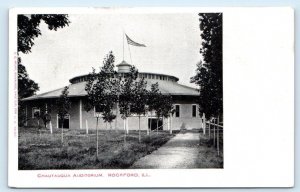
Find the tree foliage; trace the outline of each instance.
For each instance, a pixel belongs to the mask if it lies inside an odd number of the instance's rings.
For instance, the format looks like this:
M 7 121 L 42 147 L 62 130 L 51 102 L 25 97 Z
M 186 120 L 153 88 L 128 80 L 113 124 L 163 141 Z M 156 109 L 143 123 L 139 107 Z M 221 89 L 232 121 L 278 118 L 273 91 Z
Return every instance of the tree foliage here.
M 148 93 L 147 88 L 146 90 L 147 82 L 143 79 L 145 78 L 142 78 L 135 82 L 132 91 L 132 102 L 130 111 L 133 113 L 137 114 L 138 116 L 145 115 L 147 109 L 146 108 Z
M 167 118 L 171 116 L 174 112 L 173 102 L 172 97 L 171 95 L 162 95 L 161 102 L 161 115 L 165 118 Z
M 17 20 L 17 26 L 18 32 L 17 30 L 18 53 L 21 52 L 27 54 L 32 51 L 30 50 L 34 44 L 34 39 L 42 34 L 39 28 L 41 21 L 45 22 L 50 30 L 57 30 L 58 28 L 62 28 L 69 24 L 70 22 L 67 15 L 61 15 L 37 14 L 27 15 L 19 14 Z M 18 116 L 19 122 L 18 120 L 20 126 L 23 126 L 27 120 L 26 117 L 24 102 L 21 101 L 21 99 L 35 95 L 39 88 L 38 84 L 34 80 L 30 79 L 25 66 L 21 63 L 21 57 L 18 57 L 18 109 L 19 113 Z
M 68 89 L 70 88 L 67 86 L 65 86 L 60 96 L 57 100 L 56 103 L 58 110 L 58 116 L 60 119 L 64 119 L 67 114 L 68 114 L 71 107 L 71 102 L 68 96 L 69 92 Z
M 196 75 L 190 79 L 191 81 L 199 86 L 200 90 L 199 105 L 199 109 L 200 113 L 205 113 L 206 117 L 215 117 L 219 116 L 223 114 L 223 77 L 222 72 L 223 64 L 222 37 L 222 13 L 199 13 L 200 28 L 202 41 L 202 45 L 200 49 L 200 53 L 204 59 L 197 64 Z
M 139 119 L 139 142 L 141 142 L 140 122 L 140 119 L 141 115 L 145 115 L 145 114 L 147 110 L 146 106 L 148 97 L 148 92 L 146 88 L 147 84 L 147 82 L 143 79 L 145 78 L 140 78 L 139 80 L 134 83 L 133 92 L 133 98 L 132 98 L 134 102 L 132 102 L 131 108 L 131 112 L 132 112 L 138 115 Z
M 111 122 L 114 118 L 114 115 L 112 115 L 112 110 L 114 106 L 118 99 L 118 91 L 116 88 L 118 83 L 116 79 L 115 80 L 116 73 L 114 69 L 114 64 L 115 58 L 112 52 L 110 52 L 103 61 L 103 65 L 100 69 L 99 73 L 96 73 L 94 68 L 92 73 L 90 73 L 85 89 L 87 93 L 87 101 L 84 108 L 88 111 L 96 107 L 98 111 L 101 111 L 103 119 L 107 122 Z
M 121 79 L 120 86 L 119 104 L 119 108 L 122 119 L 125 119 L 131 115 L 131 107 L 134 102 L 133 91 L 135 80 L 137 79 L 138 75 L 138 71 L 135 66 L 131 66 L 130 71 L 129 73 L 125 73 L 124 76 L 125 77 Z
M 55 30 L 55 32 L 58 28 L 62 28 L 68 25 L 69 25 L 70 21 L 68 19 L 68 15 L 64 14 L 35 14 L 27 15 L 19 14 L 18 17 L 17 23 L 18 27 L 18 52 L 21 52 L 25 54 L 31 52 L 31 49 L 34 44 L 34 39 L 39 36 L 42 35 L 41 31 L 39 28 L 41 21 L 43 21 L 48 25 L 48 29 L 51 30 Z
M 20 63 L 18 65 L 18 98 L 21 99 L 32 96 L 33 95 L 39 90 L 39 88 L 38 84 L 34 82 L 34 81 L 30 79 L 26 69 L 25 66 Z

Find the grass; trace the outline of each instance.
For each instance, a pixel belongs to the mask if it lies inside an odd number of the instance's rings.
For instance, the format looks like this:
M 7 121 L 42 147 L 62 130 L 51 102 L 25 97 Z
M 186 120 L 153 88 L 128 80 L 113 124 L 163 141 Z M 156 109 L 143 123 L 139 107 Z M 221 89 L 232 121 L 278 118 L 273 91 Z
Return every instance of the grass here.
M 170 135 L 167 131 L 159 131 L 158 134 L 156 132 L 151 134 L 151 138 L 147 136 L 145 131 L 141 131 L 142 139 L 140 144 L 138 140 L 138 131 L 131 131 L 124 142 L 124 132 L 120 130 L 118 131 L 105 131 L 103 130 L 99 131 L 99 154 L 97 159 L 96 156 L 96 134 L 95 130 L 90 130 L 89 135 L 86 135 L 84 130 L 64 130 L 64 144 L 61 143 L 61 129 L 54 129 L 53 134 L 50 134 L 49 130 L 43 130 L 39 133 L 38 128 L 19 128 L 19 170 L 30 170 L 53 169 L 112 169 L 129 168 L 135 161 L 144 156 L 151 153 L 172 138 L 175 134 Z
M 208 134 L 204 135 L 202 134 L 204 133 L 200 133 L 199 153 L 198 154 L 197 162 L 196 162 L 199 168 L 223 168 L 223 136 L 220 134 L 219 150 L 220 148 L 219 155 L 218 155 L 217 151 L 216 144 L 217 141 L 215 139 L 215 146 L 214 144 L 213 137 L 209 138 Z

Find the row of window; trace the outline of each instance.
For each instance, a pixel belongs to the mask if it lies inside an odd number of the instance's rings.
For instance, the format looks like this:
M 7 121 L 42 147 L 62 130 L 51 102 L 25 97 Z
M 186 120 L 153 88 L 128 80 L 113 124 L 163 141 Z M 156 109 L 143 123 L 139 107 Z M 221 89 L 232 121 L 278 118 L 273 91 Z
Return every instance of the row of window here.
M 32 110 L 32 118 L 34 118 L 40 115 L 40 109 L 36 107 L 33 107 Z M 180 117 L 180 106 L 179 104 L 175 104 L 175 117 Z M 198 105 L 194 104 L 192 106 L 192 117 L 196 117 L 197 115 L 197 106 Z M 94 110 L 94 113 L 101 113 L 101 111 L 97 106 Z
M 140 78 L 144 77 L 145 78 L 152 79 L 165 80 L 170 81 L 174 81 L 175 83 L 175 79 L 174 78 L 162 75 L 150 74 L 139 74 L 138 77 Z M 77 83 L 81 82 L 86 81 L 88 80 L 88 76 L 83 76 L 85 77 L 81 77 L 77 79 L 73 80 L 73 83 Z M 123 74 L 122 72 L 121 77 L 124 77 L 124 73 Z

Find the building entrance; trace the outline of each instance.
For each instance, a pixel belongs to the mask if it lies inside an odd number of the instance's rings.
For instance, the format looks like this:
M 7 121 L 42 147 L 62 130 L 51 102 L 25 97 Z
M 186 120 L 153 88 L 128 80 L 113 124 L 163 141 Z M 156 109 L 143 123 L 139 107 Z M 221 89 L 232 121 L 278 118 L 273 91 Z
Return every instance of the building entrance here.
M 157 122 L 158 124 L 158 128 L 159 126 L 158 130 L 163 130 L 163 125 L 162 127 L 163 123 L 163 120 L 161 119 L 158 120 L 157 118 L 149 118 L 148 121 L 148 128 L 151 130 L 156 130 L 157 126 Z
M 69 125 L 70 117 L 69 115 L 64 115 L 66 116 L 62 119 L 58 117 L 58 128 L 62 128 L 62 127 L 66 129 L 69 129 Z

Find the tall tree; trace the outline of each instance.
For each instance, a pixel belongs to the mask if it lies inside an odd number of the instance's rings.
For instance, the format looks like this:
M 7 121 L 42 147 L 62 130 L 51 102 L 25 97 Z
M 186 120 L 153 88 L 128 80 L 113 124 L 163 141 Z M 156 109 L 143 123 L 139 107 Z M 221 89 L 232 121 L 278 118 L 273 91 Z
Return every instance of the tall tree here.
M 197 64 L 196 75 L 191 78 L 191 82 L 197 84 L 200 89 L 199 106 L 200 117 L 203 112 L 208 118 L 213 117 L 222 116 L 223 112 L 223 79 L 222 70 L 223 66 L 222 35 L 222 13 L 199 13 L 200 28 L 202 41 L 202 45 L 200 49 L 200 53 L 202 56 L 202 61 Z
M 62 28 L 69 25 L 70 21 L 68 19 L 68 15 L 64 14 L 34 14 L 28 15 L 20 14 L 17 19 L 18 31 L 18 52 L 21 52 L 25 54 L 31 52 L 31 49 L 34 44 L 34 39 L 39 36 L 42 35 L 41 31 L 39 28 L 41 22 L 43 21 L 48 25 L 48 29 L 51 30 L 55 30 L 55 32 L 58 28 Z
M 141 138 L 140 121 L 141 115 L 145 115 L 146 111 L 147 98 L 148 92 L 146 88 L 147 82 L 143 79 L 145 78 L 142 78 L 135 82 L 133 90 L 133 101 L 134 101 L 131 106 L 131 112 L 137 114 L 139 119 L 139 142 L 141 142 Z
M 64 120 L 66 115 L 68 114 L 71 107 L 71 103 L 68 96 L 69 92 L 68 89 L 70 88 L 67 86 L 65 86 L 60 96 L 57 100 L 56 102 L 58 109 L 58 118 L 62 120 L 61 127 L 61 141 L 63 145 L 63 120 Z
M 98 159 L 98 145 L 99 141 L 98 124 L 100 116 L 100 112 L 104 121 L 111 121 L 114 116 L 112 113 L 113 106 L 117 101 L 117 94 L 115 91 L 114 86 L 116 73 L 114 69 L 114 64 L 115 58 L 112 52 L 111 52 L 104 58 L 103 65 L 100 69 L 100 73 L 96 73 L 94 68 L 92 73 L 90 73 L 88 82 L 87 83 L 85 89 L 87 93 L 87 100 L 85 108 L 88 111 L 95 109 L 97 113 L 96 118 L 96 159 Z
M 19 57 L 18 72 L 18 121 L 20 126 L 23 126 L 28 119 L 27 118 L 29 117 L 26 117 L 26 110 L 24 104 L 25 103 L 21 100 L 24 98 L 29 97 L 35 94 L 39 89 L 39 87 L 37 83 L 30 79 L 25 67 L 25 66 L 20 63 L 20 59 Z

